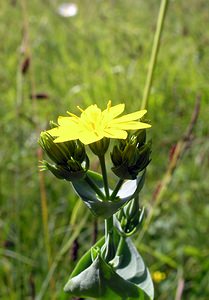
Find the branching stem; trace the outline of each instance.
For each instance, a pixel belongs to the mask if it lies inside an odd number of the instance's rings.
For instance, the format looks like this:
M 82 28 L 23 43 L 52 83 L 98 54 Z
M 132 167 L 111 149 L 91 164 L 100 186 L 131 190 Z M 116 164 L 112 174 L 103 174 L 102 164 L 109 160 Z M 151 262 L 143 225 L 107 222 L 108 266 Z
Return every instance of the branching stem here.
M 123 179 L 119 179 L 119 180 L 115 188 L 110 197 L 110 200 L 113 201 L 114 201 L 115 197 L 116 197 L 118 192 L 124 181 Z
M 88 175 L 86 175 L 85 179 L 86 181 L 89 185 L 96 193 L 102 200 L 105 200 L 105 196 L 95 183 L 94 183 Z

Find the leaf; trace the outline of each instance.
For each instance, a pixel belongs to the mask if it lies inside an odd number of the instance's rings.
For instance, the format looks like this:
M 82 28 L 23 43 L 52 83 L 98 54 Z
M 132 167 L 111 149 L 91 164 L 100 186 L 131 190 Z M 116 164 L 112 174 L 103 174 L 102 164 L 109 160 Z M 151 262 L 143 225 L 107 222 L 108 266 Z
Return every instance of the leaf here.
M 144 171 L 141 176 L 138 176 L 137 179 L 133 180 L 127 180 L 122 186 L 117 195 L 121 199 L 126 199 L 126 201 L 128 201 L 136 197 L 137 195 L 141 190 L 144 184 L 145 180 L 145 176 L 146 172 Z
M 70 278 L 74 277 L 75 276 L 81 272 L 85 269 L 89 267 L 92 263 L 91 249 L 90 249 L 83 255 L 79 261 L 71 274 Z M 100 240 L 95 243 L 93 247 L 95 248 L 99 247 L 100 249 L 104 243 L 105 239 L 105 237 L 102 237 Z
M 118 266 L 115 266 L 116 273 L 122 277 L 122 278 L 131 282 L 135 284 L 144 291 L 145 291 L 148 296 L 152 299 L 154 298 L 154 289 L 151 277 L 147 267 L 146 267 L 144 262 L 130 238 L 127 238 L 124 246 L 122 258 L 119 259 L 119 261 L 117 257 L 114 258 L 119 262 Z M 114 265 L 114 260 L 113 263 Z
M 79 262 L 71 275 L 69 280 L 63 289 L 73 296 L 94 298 L 106 300 L 144 300 L 153 299 L 153 287 L 150 275 L 141 257 L 132 243 L 130 239 L 126 240 L 122 255 L 119 259 L 115 256 L 115 260 L 119 262 L 119 264 L 116 268 L 104 261 L 98 248 L 104 241 L 104 237 L 94 247 L 94 253 L 99 253 L 93 261 L 92 260 L 91 251 L 88 251 Z
M 82 179 L 72 182 L 73 187 L 77 193 L 94 215 L 98 217 L 108 218 L 118 211 L 122 206 L 137 195 L 143 186 L 145 177 L 145 172 L 135 180 L 129 180 L 124 183 L 121 188 L 115 201 L 101 200 L 93 189 L 89 185 L 85 179 Z M 99 174 L 88 170 L 87 174 L 91 179 L 98 187 L 104 193 L 103 181 L 102 176 Z M 111 193 L 113 191 L 110 191 L 110 195 Z

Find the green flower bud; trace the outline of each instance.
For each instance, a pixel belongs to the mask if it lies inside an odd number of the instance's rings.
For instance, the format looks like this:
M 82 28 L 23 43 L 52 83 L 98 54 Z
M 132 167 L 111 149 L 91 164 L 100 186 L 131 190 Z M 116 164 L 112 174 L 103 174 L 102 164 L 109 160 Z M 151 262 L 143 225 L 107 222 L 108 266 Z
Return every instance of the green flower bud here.
M 91 144 L 89 144 L 89 146 L 93 153 L 98 156 L 103 156 L 106 152 L 109 146 L 110 140 L 109 138 L 105 138 L 105 137 L 100 140 Z
M 138 158 L 136 164 L 138 168 L 139 172 L 146 168 L 150 161 L 151 148 L 152 144 L 150 140 L 148 143 L 143 146 L 139 149 L 139 153 Z
M 132 137 L 127 145 L 126 145 L 122 154 L 122 158 L 125 163 L 126 161 L 128 165 L 135 165 L 136 162 L 138 157 L 137 154 L 137 140 L 135 136 L 132 136 Z
M 84 161 L 85 157 L 86 157 L 86 153 L 84 145 L 83 145 L 78 139 L 77 144 L 76 152 L 74 148 L 74 159 L 80 162 Z M 75 146 L 75 143 L 74 144 Z
M 122 235 L 126 237 L 133 235 L 138 229 L 141 225 L 143 220 L 144 214 L 144 209 L 139 209 L 138 199 L 133 199 L 126 205 L 115 215 L 114 220 L 115 226 L 121 235 Z
M 118 148 L 119 147 L 115 145 L 113 148 L 113 150 L 111 154 L 111 158 L 114 165 L 121 165 L 122 163 L 122 151 Z
M 51 160 L 56 163 L 60 164 L 65 163 L 68 159 L 69 153 L 63 149 L 63 145 L 58 144 L 54 143 L 54 139 L 51 135 L 46 132 L 41 132 L 39 140 L 39 143 L 41 147 Z
M 84 177 L 86 172 L 89 167 L 89 160 L 86 154 L 85 148 L 83 144 L 79 141 L 71 141 L 60 143 L 54 143 L 54 138 L 50 134 L 46 132 L 42 132 L 40 136 L 39 143 L 44 151 L 48 156 L 55 164 L 51 164 L 45 161 L 43 163 L 43 169 L 47 169 L 51 171 L 57 178 L 72 181 L 77 180 Z
M 137 131 L 136 130 L 135 135 L 137 139 L 137 146 L 140 147 L 145 144 L 146 140 L 146 130 L 142 129 L 141 129 Z
M 83 168 L 82 170 L 81 168 L 76 171 L 64 166 L 60 165 L 55 165 L 51 164 L 46 161 L 43 161 L 42 170 L 47 170 L 51 171 L 53 175 L 54 175 L 59 179 L 64 179 L 68 181 L 73 181 L 78 180 L 84 177 L 86 172 Z
M 121 179 L 136 179 L 139 172 L 146 168 L 150 161 L 151 147 L 151 141 L 145 144 L 146 134 L 145 130 L 140 130 L 133 135 L 129 137 L 125 140 L 119 141 L 118 145 L 114 146 L 113 150 L 111 154 L 111 158 L 113 163 L 112 171 Z
M 139 203 L 138 198 L 134 198 L 134 199 L 128 202 L 126 206 L 125 204 L 123 211 L 124 209 L 124 213 L 127 218 L 135 218 L 135 216 L 138 212 L 140 208 L 139 207 Z

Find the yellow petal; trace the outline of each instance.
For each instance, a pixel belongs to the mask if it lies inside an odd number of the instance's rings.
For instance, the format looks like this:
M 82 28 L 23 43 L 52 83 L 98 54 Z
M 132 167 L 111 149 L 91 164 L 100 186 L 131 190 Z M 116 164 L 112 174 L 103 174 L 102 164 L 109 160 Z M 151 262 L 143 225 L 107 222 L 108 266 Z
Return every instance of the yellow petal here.
M 126 139 L 127 137 L 127 132 L 123 130 L 114 128 L 108 128 L 104 130 L 104 136 L 106 137 L 118 139 Z
M 113 125 L 115 129 L 116 128 L 124 130 L 134 130 L 139 129 L 150 128 L 151 126 L 150 124 L 134 121 L 129 121 L 131 122 L 118 123 L 118 124 L 116 123 Z
M 108 116 L 109 121 L 110 120 L 113 119 L 119 115 L 124 111 L 125 105 L 126 104 L 119 104 L 112 107 L 109 107 L 102 112 L 102 113 L 104 116 Z
M 73 117 L 67 117 L 59 116 L 58 119 L 58 124 L 62 126 L 68 126 L 72 124 L 72 125 L 79 122 L 79 118 L 75 117 L 77 116 Z
M 59 136 L 59 132 L 58 134 L 59 130 L 58 128 L 60 127 L 55 127 L 57 128 L 54 128 L 46 131 L 52 136 L 55 137 L 55 136 Z
M 72 126 L 61 126 L 51 129 L 47 131 L 51 136 L 56 137 L 63 137 L 66 141 L 67 137 L 69 140 L 78 139 L 79 134 L 80 130 L 80 128 L 78 126 L 74 125 Z
M 125 115 L 121 117 L 115 119 L 110 123 L 113 123 L 126 122 L 135 120 L 140 119 L 145 113 L 146 115 L 147 110 L 141 110 L 139 111 Z
M 81 118 L 84 117 L 84 118 L 87 117 L 91 120 L 94 121 L 96 116 L 97 119 L 99 115 L 100 117 L 101 113 L 101 109 L 98 108 L 96 104 L 94 105 L 90 105 L 87 109 L 82 112 L 81 117 Z
M 90 144 L 102 139 L 103 137 L 104 136 L 99 136 L 97 135 L 93 132 L 81 132 L 79 136 L 78 137 L 78 138 L 82 143 L 86 145 L 89 144 Z

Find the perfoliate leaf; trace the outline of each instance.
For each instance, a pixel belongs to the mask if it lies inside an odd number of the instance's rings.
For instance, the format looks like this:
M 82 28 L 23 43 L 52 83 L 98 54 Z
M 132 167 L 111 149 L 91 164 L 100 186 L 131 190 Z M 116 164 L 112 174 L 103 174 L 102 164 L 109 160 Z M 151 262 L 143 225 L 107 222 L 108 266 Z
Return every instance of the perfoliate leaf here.
M 144 184 L 145 180 L 145 176 L 146 172 L 145 171 L 136 178 L 138 179 L 132 180 L 127 180 L 122 186 L 117 195 L 121 199 L 126 199 L 126 202 L 136 197 L 137 195 L 141 190 Z
M 119 263 L 115 268 L 116 273 L 122 277 L 124 279 L 135 284 L 140 288 L 152 299 L 154 298 L 154 289 L 151 277 L 147 267 L 146 267 L 144 262 L 130 238 L 127 238 L 123 250 L 122 257 L 119 261 Z
M 105 201 L 100 199 L 96 192 L 90 187 L 85 178 L 72 182 L 72 184 L 75 190 L 80 197 L 85 203 L 94 215 L 98 217 L 108 218 L 118 211 L 122 206 L 137 195 L 143 186 L 145 177 L 145 172 L 135 180 L 127 180 L 122 186 L 118 193 L 117 198 L 112 201 L 107 200 Z M 93 182 L 97 185 L 101 192 L 104 192 L 103 181 L 102 176 L 99 174 L 88 170 L 87 174 Z M 111 193 L 113 191 L 110 191 L 110 195 Z
M 65 286 L 64 290 L 74 296 L 94 298 L 104 300 L 148 300 L 153 299 L 153 287 L 151 278 L 149 272 L 144 263 L 130 239 L 126 239 L 123 251 L 120 257 L 115 257 L 115 263 L 117 263 L 117 267 L 113 267 L 115 264 L 105 262 L 98 249 L 104 241 L 102 238 L 95 246 L 96 247 L 94 253 L 99 253 L 92 261 L 91 251 L 88 251 L 80 261 L 71 275 L 69 280 Z

